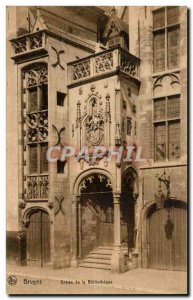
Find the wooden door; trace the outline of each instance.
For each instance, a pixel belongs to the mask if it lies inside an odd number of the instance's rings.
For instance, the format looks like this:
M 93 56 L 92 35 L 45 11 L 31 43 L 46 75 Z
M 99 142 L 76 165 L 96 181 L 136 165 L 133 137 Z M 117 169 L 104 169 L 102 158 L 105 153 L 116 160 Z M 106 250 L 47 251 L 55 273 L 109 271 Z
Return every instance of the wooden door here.
M 149 230 L 149 255 L 148 260 L 149 268 L 157 269 L 174 270 L 186 270 L 187 244 L 186 236 L 187 234 L 187 229 L 186 220 L 187 214 L 186 207 L 179 202 L 181 201 L 173 201 L 162 209 L 158 210 L 154 209 L 148 219 L 149 225 L 148 232 Z
M 50 262 L 50 226 L 49 217 L 47 213 L 43 211 L 38 211 L 34 213 L 33 213 L 30 218 L 30 222 L 27 233 L 27 259 L 28 265 L 38 266 L 42 266 Z

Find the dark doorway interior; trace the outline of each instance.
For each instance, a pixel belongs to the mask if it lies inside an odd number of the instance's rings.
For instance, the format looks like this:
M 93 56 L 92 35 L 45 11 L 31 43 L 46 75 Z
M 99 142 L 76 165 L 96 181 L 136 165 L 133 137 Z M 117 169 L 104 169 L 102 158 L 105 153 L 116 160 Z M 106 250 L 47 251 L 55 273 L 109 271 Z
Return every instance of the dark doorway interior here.
M 81 190 L 81 210 L 79 213 L 79 218 L 81 218 L 79 233 L 79 256 L 83 258 L 91 251 L 96 248 L 100 246 L 113 246 L 114 234 L 114 229 L 113 225 L 114 221 L 113 210 L 113 200 L 112 189 L 111 184 L 108 178 L 103 175 L 95 174 L 83 180 L 85 181 Z

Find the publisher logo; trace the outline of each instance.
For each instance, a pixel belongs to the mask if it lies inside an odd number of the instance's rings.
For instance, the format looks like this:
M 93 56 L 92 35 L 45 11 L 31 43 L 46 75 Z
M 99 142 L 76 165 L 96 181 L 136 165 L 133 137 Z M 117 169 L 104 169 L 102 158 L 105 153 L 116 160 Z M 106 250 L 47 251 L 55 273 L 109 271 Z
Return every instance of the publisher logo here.
M 17 279 L 14 275 L 10 275 L 7 279 L 8 284 L 12 286 L 16 285 L 17 281 Z

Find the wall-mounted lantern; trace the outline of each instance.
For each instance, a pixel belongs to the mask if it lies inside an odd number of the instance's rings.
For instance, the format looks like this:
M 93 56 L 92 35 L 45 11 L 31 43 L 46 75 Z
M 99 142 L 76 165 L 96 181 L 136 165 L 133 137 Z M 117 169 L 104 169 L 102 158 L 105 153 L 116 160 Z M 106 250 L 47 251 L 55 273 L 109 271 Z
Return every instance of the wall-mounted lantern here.
M 164 168 L 164 171 L 162 175 L 160 177 L 157 173 L 156 177 L 158 178 L 159 183 L 159 187 L 158 191 L 155 195 L 155 200 L 157 207 L 157 209 L 160 209 L 164 207 L 164 204 L 165 200 L 170 198 L 170 177 L 169 175 L 166 179 L 166 173 Z M 162 183 L 164 184 L 166 189 L 165 192 L 163 191 L 162 187 Z

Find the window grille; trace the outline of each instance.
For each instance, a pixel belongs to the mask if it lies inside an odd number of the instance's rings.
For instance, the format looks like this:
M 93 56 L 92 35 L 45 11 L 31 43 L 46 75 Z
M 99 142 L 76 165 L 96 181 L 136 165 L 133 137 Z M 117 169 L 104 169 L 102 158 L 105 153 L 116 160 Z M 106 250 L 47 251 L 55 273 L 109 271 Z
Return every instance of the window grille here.
M 165 160 L 166 156 L 166 128 L 165 124 L 157 124 L 159 125 L 155 125 L 155 156 L 156 160 Z
M 165 113 L 166 115 L 165 99 L 166 98 L 163 98 L 155 100 L 154 107 L 154 119 L 157 120 L 164 120 L 166 116 Z
M 47 154 L 48 147 L 47 143 L 41 145 L 41 151 L 40 149 L 41 155 L 40 159 L 41 167 L 41 173 L 48 172 L 48 161 L 46 157 L 46 152 Z
M 176 95 L 178 96 L 174 96 L 168 97 L 168 103 L 167 107 L 168 109 L 167 114 L 168 118 L 179 118 L 180 116 L 180 96 Z
M 39 172 L 38 171 L 38 158 L 37 145 L 30 145 L 29 148 L 30 165 L 30 172 L 31 174 Z
M 179 159 L 180 157 L 180 123 L 176 121 L 174 122 L 170 122 L 169 125 L 169 132 L 168 136 L 169 142 L 169 158 L 170 160 Z
M 171 6 L 169 7 L 167 7 L 167 24 L 168 26 L 171 25 L 175 24 L 179 22 L 179 7 L 175 7 Z
M 170 69 L 178 67 L 179 63 L 180 56 L 179 55 L 180 40 L 179 39 L 179 27 L 176 27 L 168 29 L 168 68 Z
M 154 29 L 158 29 L 164 27 L 165 25 L 165 10 L 163 7 L 162 9 L 156 10 L 153 15 L 153 27 Z
M 180 59 L 180 37 L 179 14 L 179 7 L 168 7 L 166 8 L 158 9 L 153 12 L 153 36 L 154 65 L 153 63 L 154 72 L 159 72 L 168 69 L 173 69 L 179 67 Z

